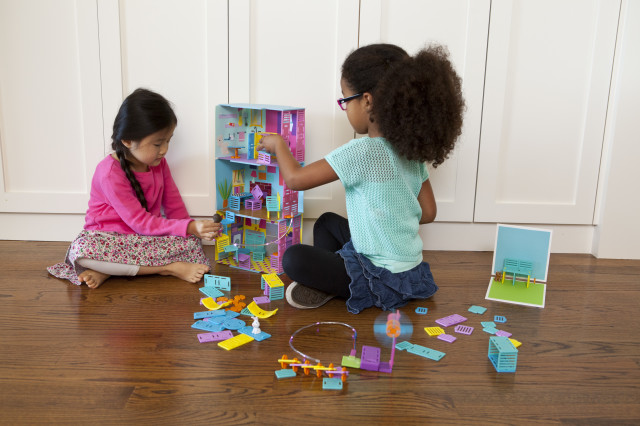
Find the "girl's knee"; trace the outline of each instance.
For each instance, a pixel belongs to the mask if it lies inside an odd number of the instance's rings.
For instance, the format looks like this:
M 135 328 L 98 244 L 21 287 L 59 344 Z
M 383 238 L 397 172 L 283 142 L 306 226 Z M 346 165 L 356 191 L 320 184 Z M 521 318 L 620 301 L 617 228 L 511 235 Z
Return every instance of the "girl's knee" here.
M 282 266 L 284 271 L 290 278 L 295 279 L 294 277 L 299 275 L 298 270 L 302 268 L 305 263 L 305 252 L 306 250 L 304 244 L 296 244 L 289 247 L 285 252 L 282 259 Z

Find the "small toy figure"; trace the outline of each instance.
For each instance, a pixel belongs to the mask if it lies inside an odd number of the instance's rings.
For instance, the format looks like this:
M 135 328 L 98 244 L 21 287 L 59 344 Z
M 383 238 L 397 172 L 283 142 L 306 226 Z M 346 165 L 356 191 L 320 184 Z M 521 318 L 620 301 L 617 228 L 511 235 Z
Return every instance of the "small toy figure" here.
M 252 334 L 260 334 L 261 332 L 259 318 L 255 316 L 252 316 L 253 321 L 252 323 L 253 331 L 252 329 Z

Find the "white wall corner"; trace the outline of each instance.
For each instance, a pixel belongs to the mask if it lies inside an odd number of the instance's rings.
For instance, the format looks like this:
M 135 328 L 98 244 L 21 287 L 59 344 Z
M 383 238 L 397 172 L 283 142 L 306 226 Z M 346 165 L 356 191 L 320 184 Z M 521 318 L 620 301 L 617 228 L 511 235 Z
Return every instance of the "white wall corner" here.
M 638 164 L 640 157 L 640 144 L 637 139 L 640 132 L 640 121 L 637 116 L 640 109 L 640 64 L 640 2 L 628 0 L 622 2 L 618 34 L 605 131 L 596 210 L 594 218 L 595 228 L 592 245 L 592 254 L 600 258 L 640 259 L 640 192 L 637 188 L 640 181 L 640 168 Z

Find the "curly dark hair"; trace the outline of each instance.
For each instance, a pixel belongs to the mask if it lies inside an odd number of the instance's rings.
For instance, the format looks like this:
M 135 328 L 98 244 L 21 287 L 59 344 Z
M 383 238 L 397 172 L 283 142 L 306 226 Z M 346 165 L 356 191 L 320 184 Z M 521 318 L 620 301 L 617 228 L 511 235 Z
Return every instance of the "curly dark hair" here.
M 421 50 L 413 57 L 400 47 L 390 44 L 372 44 L 353 51 L 344 62 L 342 68 L 342 78 L 354 93 L 371 92 L 374 100 L 370 121 L 377 122 L 380 130 L 399 155 L 408 159 L 432 163 L 435 168 L 448 157 L 461 133 L 465 103 L 462 93 L 461 80 L 450 62 L 448 49 L 439 45 L 430 45 Z

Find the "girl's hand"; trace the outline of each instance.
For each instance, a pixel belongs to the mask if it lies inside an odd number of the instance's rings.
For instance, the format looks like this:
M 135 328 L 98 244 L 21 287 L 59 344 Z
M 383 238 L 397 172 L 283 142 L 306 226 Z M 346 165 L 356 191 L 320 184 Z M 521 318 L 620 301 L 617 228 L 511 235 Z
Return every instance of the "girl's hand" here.
M 285 143 L 284 139 L 280 135 L 276 134 L 264 134 L 257 146 L 257 150 L 263 150 L 271 154 L 276 154 L 276 148 L 279 143 Z
M 222 224 L 214 222 L 213 220 L 194 220 L 189 223 L 187 230 L 188 233 L 194 235 L 199 238 L 208 241 L 210 241 L 221 234 L 222 230 Z

